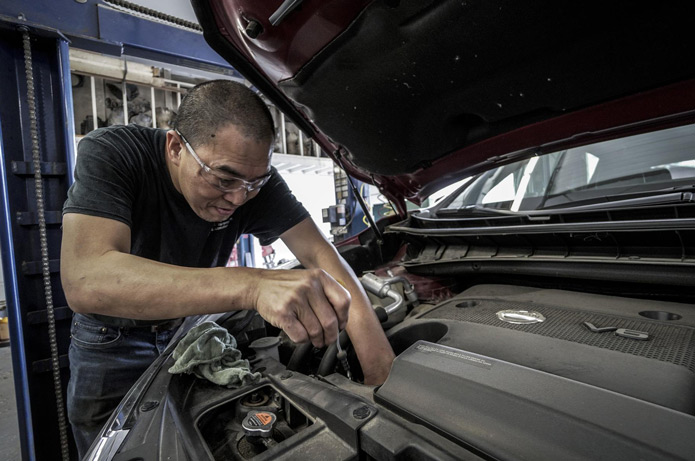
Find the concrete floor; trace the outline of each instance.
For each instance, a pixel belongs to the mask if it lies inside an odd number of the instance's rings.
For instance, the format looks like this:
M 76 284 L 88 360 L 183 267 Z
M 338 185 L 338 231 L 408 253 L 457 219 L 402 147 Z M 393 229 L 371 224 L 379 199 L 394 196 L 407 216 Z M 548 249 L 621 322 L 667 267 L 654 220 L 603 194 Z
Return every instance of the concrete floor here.
M 18 425 L 11 358 L 11 350 L 10 346 L 0 347 L 0 461 L 16 461 L 21 459 Z

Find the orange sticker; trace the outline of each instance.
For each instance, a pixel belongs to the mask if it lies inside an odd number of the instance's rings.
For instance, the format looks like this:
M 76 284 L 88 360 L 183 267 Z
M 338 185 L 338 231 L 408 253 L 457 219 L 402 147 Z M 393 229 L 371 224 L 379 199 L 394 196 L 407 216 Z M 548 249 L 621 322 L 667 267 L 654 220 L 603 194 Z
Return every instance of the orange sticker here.
M 258 413 L 255 415 L 263 425 L 266 425 L 272 422 L 273 418 L 271 414 L 267 413 Z

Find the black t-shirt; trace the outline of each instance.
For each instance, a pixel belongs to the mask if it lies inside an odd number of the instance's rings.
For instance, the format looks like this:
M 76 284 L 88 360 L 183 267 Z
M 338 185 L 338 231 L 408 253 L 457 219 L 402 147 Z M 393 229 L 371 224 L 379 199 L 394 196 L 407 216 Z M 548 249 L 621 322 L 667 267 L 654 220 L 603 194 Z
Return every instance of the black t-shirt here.
M 224 266 L 238 237 L 244 233 L 256 235 L 262 245 L 269 245 L 283 233 L 310 215 L 293 195 L 274 167 L 269 182 L 262 187 L 258 195 L 237 209 L 228 221 L 212 224 L 197 216 L 180 193 L 174 188 L 165 160 L 166 131 L 133 125 L 102 128 L 94 131 L 80 141 L 75 169 L 75 181 L 69 190 L 63 213 L 78 213 L 114 219 L 127 224 L 131 230 L 131 254 L 170 264 L 191 267 Z

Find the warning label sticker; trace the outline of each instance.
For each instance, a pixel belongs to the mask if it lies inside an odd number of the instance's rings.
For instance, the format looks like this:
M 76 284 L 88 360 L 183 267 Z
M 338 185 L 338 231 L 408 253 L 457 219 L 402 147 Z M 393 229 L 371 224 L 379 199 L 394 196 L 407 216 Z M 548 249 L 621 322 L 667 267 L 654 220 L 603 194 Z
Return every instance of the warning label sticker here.
M 461 351 L 429 345 L 420 344 L 415 347 L 421 352 L 436 353 L 450 358 L 462 360 L 466 363 L 476 366 L 488 369 L 492 367 L 493 363 L 482 357 L 471 355 Z
M 266 425 L 272 422 L 273 420 L 273 416 L 271 415 L 272 414 L 259 412 L 255 415 L 261 423 L 262 425 Z

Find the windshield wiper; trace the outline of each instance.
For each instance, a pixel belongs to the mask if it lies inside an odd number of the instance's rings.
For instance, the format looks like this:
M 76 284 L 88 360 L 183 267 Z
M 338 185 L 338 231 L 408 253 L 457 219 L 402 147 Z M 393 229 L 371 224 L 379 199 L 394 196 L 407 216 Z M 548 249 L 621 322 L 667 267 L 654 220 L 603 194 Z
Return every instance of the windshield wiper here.
M 564 203 L 563 206 L 549 207 L 538 211 L 545 213 L 549 211 L 558 212 L 570 210 L 574 211 L 589 210 L 595 210 L 636 207 L 654 205 L 658 205 L 695 202 L 695 186 L 684 187 L 655 191 L 645 192 L 638 194 L 630 194 L 608 195 L 592 199 L 591 201 L 596 203 L 589 203 L 582 205 L 568 206 Z
M 444 215 L 442 216 L 453 215 L 461 215 L 463 214 L 467 215 L 490 216 L 517 216 L 526 214 L 526 212 L 517 212 L 493 208 L 490 208 L 475 204 L 476 205 L 466 205 L 459 208 L 451 209 L 441 209 L 436 211 L 437 216 Z
M 595 203 L 586 203 L 582 205 L 556 206 L 543 209 L 514 211 L 489 208 L 479 205 L 467 205 L 457 209 L 441 209 L 437 211 L 434 217 L 428 220 L 435 220 L 449 216 L 465 217 L 515 217 L 524 216 L 531 220 L 536 220 L 551 215 L 569 212 L 603 210 L 610 209 L 619 209 L 648 206 L 689 203 L 695 203 L 695 186 L 664 190 L 647 192 L 639 194 L 626 194 L 598 197 L 590 200 Z

